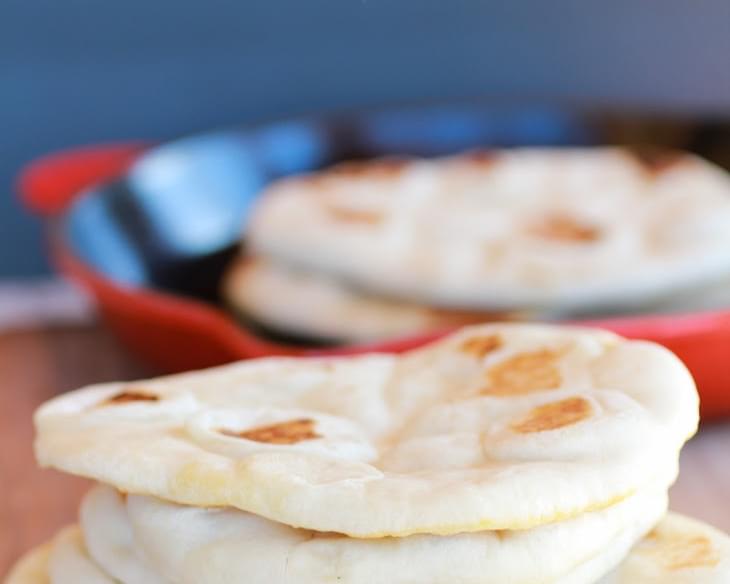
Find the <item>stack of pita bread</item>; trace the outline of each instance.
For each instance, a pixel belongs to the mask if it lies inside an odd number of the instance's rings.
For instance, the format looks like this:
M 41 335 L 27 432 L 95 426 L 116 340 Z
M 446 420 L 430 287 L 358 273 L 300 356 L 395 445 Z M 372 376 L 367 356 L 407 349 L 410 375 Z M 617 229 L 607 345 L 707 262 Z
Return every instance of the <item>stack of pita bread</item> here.
M 730 583 L 730 538 L 707 526 L 667 512 L 667 490 L 677 475 L 679 450 L 698 425 L 698 397 L 690 375 L 675 355 L 652 343 L 628 340 L 600 330 L 542 325 L 492 324 L 464 329 L 436 342 L 401 355 L 373 354 L 351 357 L 262 359 L 198 372 L 138 382 L 97 385 L 63 395 L 43 405 L 36 414 L 36 454 L 41 464 L 98 481 L 81 504 L 79 522 L 21 560 L 6 584 L 74 583 L 171 584 L 542 584 Z
M 305 339 L 347 342 L 369 341 L 488 321 L 542 319 L 620 311 L 685 309 L 688 298 L 694 308 L 730 304 L 730 177 L 725 171 L 693 155 L 677 154 L 647 158 L 619 148 L 585 148 L 581 149 L 516 149 L 466 154 L 438 159 L 383 160 L 340 165 L 325 171 L 275 182 L 263 193 L 246 229 L 246 250 L 231 268 L 224 282 L 224 297 L 243 317 L 269 331 Z

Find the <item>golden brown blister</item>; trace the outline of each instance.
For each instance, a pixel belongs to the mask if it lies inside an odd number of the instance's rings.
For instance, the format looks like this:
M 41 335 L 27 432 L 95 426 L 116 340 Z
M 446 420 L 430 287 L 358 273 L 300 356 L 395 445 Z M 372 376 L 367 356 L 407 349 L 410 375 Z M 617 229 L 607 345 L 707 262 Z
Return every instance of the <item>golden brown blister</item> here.
M 310 419 L 297 419 L 276 424 L 240 431 L 236 431 L 228 429 L 221 429 L 221 433 L 231 436 L 268 444 L 281 444 L 285 445 L 296 444 L 303 441 L 316 439 L 322 437 L 315 430 L 316 424 L 314 420 Z
M 510 396 L 523 395 L 535 392 L 558 388 L 561 384 L 561 376 L 557 365 L 560 359 L 560 354 L 554 350 L 546 349 L 541 349 L 536 351 L 519 353 L 491 367 L 487 372 L 487 385 L 483 390 L 484 395 L 501 396 Z
M 592 408 L 590 404 L 586 399 L 579 397 L 573 397 L 539 406 L 530 411 L 526 417 L 512 424 L 511 428 L 516 432 L 525 434 L 553 430 L 574 424 L 587 419 L 591 416 Z
M 695 520 L 670 512 L 645 538 L 636 545 L 629 556 L 613 574 L 605 580 L 606 584 L 725 584 L 730 581 L 730 537 L 714 528 Z
M 546 240 L 571 243 L 588 243 L 595 242 L 601 238 L 601 230 L 597 227 L 588 223 L 566 214 L 552 214 L 543 218 L 531 228 L 530 233 Z

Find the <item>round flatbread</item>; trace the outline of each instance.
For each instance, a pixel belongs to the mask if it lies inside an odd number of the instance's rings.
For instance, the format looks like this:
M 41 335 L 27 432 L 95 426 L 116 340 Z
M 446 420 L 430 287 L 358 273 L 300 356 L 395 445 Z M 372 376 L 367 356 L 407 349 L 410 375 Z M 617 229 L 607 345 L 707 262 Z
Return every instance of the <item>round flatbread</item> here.
M 561 578 L 560 584 L 675 584 L 725 584 L 730 581 L 730 538 L 712 527 L 670 512 L 651 532 L 626 554 L 625 542 L 632 529 L 626 530 L 595 557 L 575 567 L 573 571 Z M 202 551 L 197 559 L 181 557 L 164 538 L 170 536 L 187 550 L 195 550 L 197 542 L 217 538 L 226 545 L 245 540 L 248 535 L 239 530 L 240 517 L 227 522 L 231 513 L 243 515 L 239 512 L 228 510 L 183 510 L 182 517 L 197 528 L 201 522 L 211 521 L 216 532 L 195 534 L 191 539 L 181 538 L 178 533 L 180 524 L 172 525 L 172 532 L 162 533 L 155 521 L 165 521 L 168 513 L 176 513 L 177 506 L 134 496 L 131 501 L 139 532 L 144 532 L 143 538 L 162 537 L 150 550 L 158 560 L 187 563 L 191 572 L 186 572 L 178 582 L 215 583 L 222 557 L 212 550 Z M 45 544 L 24 555 L 11 570 L 4 584 L 56 584 L 69 581 L 64 574 L 58 582 L 49 577 L 48 570 L 52 544 Z M 79 564 L 88 569 L 89 558 L 85 556 L 78 530 L 74 527 L 70 535 L 72 561 L 67 565 L 74 584 L 107 584 L 108 580 L 98 580 L 95 566 L 91 568 L 91 580 L 72 566 Z M 420 584 L 452 582 L 453 576 L 443 582 L 430 577 L 419 580 L 403 580 Z M 274 584 L 278 575 L 272 568 L 260 582 Z M 511 546 L 511 538 L 530 538 L 529 532 L 506 535 L 505 541 Z M 491 568 L 482 572 L 486 580 L 478 580 L 479 584 L 490 582 Z M 278 531 L 275 527 L 261 532 L 267 538 Z M 410 563 L 402 573 L 419 573 Z M 277 552 L 265 548 L 265 558 L 275 557 Z M 247 571 L 245 581 L 256 584 L 257 580 Z M 252 571 L 260 564 L 261 558 L 255 557 L 252 563 Z M 614 565 L 618 566 L 611 573 L 595 580 Z M 547 533 L 555 527 L 547 526 L 538 529 Z M 211 562 L 209 571 L 204 570 L 202 562 Z M 467 564 L 460 564 L 456 569 L 462 571 Z M 252 540 L 249 544 L 258 547 L 258 541 Z M 195 580 L 192 574 L 204 574 Z M 214 520 L 216 512 L 223 517 Z M 241 552 L 248 556 L 249 550 Z M 352 581 L 340 580 L 344 584 Z M 422 539 L 429 536 L 415 536 Z
M 450 329 L 469 324 L 498 321 L 526 319 L 527 314 L 475 312 L 439 309 L 407 302 L 369 295 L 344 286 L 333 278 L 323 275 L 295 270 L 262 257 L 237 259 L 230 268 L 224 281 L 224 295 L 228 302 L 236 311 L 269 329 L 285 334 L 293 334 L 307 338 L 341 342 L 362 342 Z
M 87 552 L 96 565 L 100 566 L 105 572 L 124 584 L 165 584 L 166 581 L 151 569 L 137 546 L 126 514 L 125 497 L 109 487 L 98 487 L 91 489 L 83 499 L 80 510 L 80 526 L 83 533 Z
M 88 532 L 75 525 L 61 530 L 50 542 L 30 551 L 18 561 L 6 578 L 5 584 L 144 584 L 167 583 L 164 579 L 145 567 L 133 567 L 133 563 L 140 563 L 140 553 L 131 537 L 130 525 L 125 513 L 118 514 L 119 509 L 106 503 L 103 514 L 88 523 Z M 97 513 L 101 504 L 111 500 L 121 501 L 122 497 L 111 489 L 112 500 L 107 489 L 95 488 L 85 497 L 86 515 L 90 506 Z M 102 549 L 103 564 L 97 562 L 87 549 L 87 542 L 98 549 Z M 104 569 L 110 564 L 115 577 Z
M 301 269 L 332 274 L 374 294 L 399 297 L 428 305 L 474 310 L 548 309 L 574 312 L 641 306 L 683 289 L 696 287 L 730 274 L 730 178 L 722 169 L 691 155 L 681 155 L 650 164 L 625 150 L 604 148 L 580 149 L 517 149 L 431 160 L 387 161 L 344 165 L 316 174 L 290 178 L 274 183 L 262 196 L 246 230 L 246 243 L 254 252 Z
M 51 548 L 51 544 L 47 543 L 31 550 L 22 556 L 15 564 L 7 575 L 4 581 L 5 584 L 50 584 L 48 576 L 48 560 Z
M 610 575 L 601 580 L 599 584 L 726 584 L 730 581 L 730 537 L 707 524 L 670 512 L 661 523 L 638 544 L 616 570 Z
M 129 496 L 127 506 L 128 518 L 140 546 L 158 571 L 179 584 L 246 582 L 253 584 L 320 584 L 324 582 L 347 584 L 370 584 L 374 582 L 393 584 L 444 584 L 457 581 L 461 584 L 530 584 L 536 582 L 565 582 L 569 578 L 577 584 L 592 584 L 616 564 L 597 561 L 611 548 L 610 563 L 616 550 L 623 556 L 665 513 L 667 502 L 666 491 L 661 488 L 635 495 L 606 510 L 585 514 L 567 521 L 516 532 L 484 532 L 446 536 L 419 535 L 402 538 L 354 539 L 335 534 L 296 529 L 234 509 L 209 509 L 181 506 L 150 497 Z M 592 564 L 590 569 L 581 568 L 586 563 Z M 104 508 L 97 511 L 105 517 Z
M 54 537 L 52 541 L 30 551 L 18 561 L 6 578 L 5 584 L 116 584 L 116 581 L 103 572 L 87 554 L 82 534 L 78 526 L 71 526 L 62 530 Z M 132 582 L 125 582 L 122 584 L 135 584 Z
M 153 495 L 171 501 L 199 506 L 232 506 L 292 526 L 364 537 L 429 533 L 442 535 L 491 529 L 526 529 L 607 507 L 662 477 L 675 476 L 680 445 L 697 429 L 699 400 L 690 374 L 672 353 L 653 343 L 626 340 L 604 331 L 571 327 L 504 324 L 468 328 L 422 348 L 399 355 L 372 355 L 310 359 L 280 358 L 244 362 L 205 371 L 133 383 L 102 384 L 60 396 L 41 407 L 35 417 L 37 431 L 36 452 L 40 464 L 105 482 L 129 493 Z
M 73 526 L 63 530 L 54 538 L 48 560 L 48 574 L 50 584 L 116 584 L 115 580 L 108 575 L 89 557 L 81 531 L 78 526 Z

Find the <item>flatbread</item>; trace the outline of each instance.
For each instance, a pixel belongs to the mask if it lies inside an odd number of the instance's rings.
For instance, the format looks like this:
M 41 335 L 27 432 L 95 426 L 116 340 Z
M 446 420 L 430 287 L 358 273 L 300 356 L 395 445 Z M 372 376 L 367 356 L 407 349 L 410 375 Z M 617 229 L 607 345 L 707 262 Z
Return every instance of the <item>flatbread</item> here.
M 377 295 L 398 297 L 428 305 L 473 310 L 545 309 L 578 312 L 637 307 L 681 291 L 701 286 L 730 274 L 730 176 L 718 167 L 688 154 L 649 164 L 629 152 L 612 148 L 516 149 L 430 160 L 382 161 L 337 167 L 320 173 L 285 179 L 270 186 L 261 198 L 246 229 L 246 246 L 256 253 L 307 271 L 328 273 Z
M 236 507 L 291 526 L 365 537 L 427 533 L 443 535 L 491 529 L 526 529 L 608 507 L 662 477 L 675 477 L 680 446 L 696 431 L 699 400 L 691 377 L 678 358 L 657 344 L 626 340 L 604 331 L 570 327 L 503 324 L 468 328 L 427 346 L 398 356 L 381 354 L 313 359 L 277 358 L 244 362 L 204 371 L 133 383 L 102 384 L 63 395 L 42 406 L 36 414 L 36 453 L 40 464 L 110 484 L 127 493 L 152 495 L 187 505 Z
M 446 536 L 418 535 L 409 537 L 366 540 L 291 528 L 242 511 L 230 509 L 209 509 L 181 506 L 150 497 L 129 496 L 127 505 L 128 515 L 138 546 L 144 549 L 154 566 L 171 581 L 181 584 L 245 582 L 252 584 L 321 584 L 328 581 L 346 584 L 370 584 L 377 582 L 392 584 L 501 584 L 564 583 L 569 578 L 577 584 L 592 584 L 616 564 L 645 533 L 660 520 L 667 507 L 666 491 L 660 488 L 635 495 L 605 510 L 591 513 L 563 522 L 517 532 L 484 532 Z M 610 555 L 604 558 L 605 548 L 610 548 Z M 617 549 L 621 556 L 613 560 Z M 104 508 L 97 511 L 105 517 Z M 589 562 L 591 569 L 582 569 Z
M 371 341 L 450 329 L 469 324 L 510 320 L 526 320 L 529 314 L 447 310 L 370 295 L 347 287 L 328 276 L 296 270 L 261 257 L 240 258 L 231 265 L 224 282 L 224 295 L 230 305 L 243 315 L 268 328 L 283 334 L 293 334 L 311 339 L 345 342 Z
M 730 581 L 730 537 L 707 524 L 670 512 L 661 523 L 633 549 L 631 553 L 615 572 L 601 580 L 599 584 L 726 584 Z
M 586 584 L 593 582 L 600 584 L 727 584 L 730 580 L 730 538 L 712 527 L 670 512 L 657 526 L 626 555 L 623 545 L 632 529 L 626 530 L 595 557 L 580 565 L 560 580 L 560 584 Z M 57 583 L 48 577 L 48 567 L 52 544 L 46 544 L 29 552 L 18 561 L 6 578 L 5 584 L 55 584 L 72 581 L 76 584 L 94 584 L 99 582 L 93 568 L 90 580 L 74 568 Z M 134 496 L 132 504 L 135 515 L 143 512 L 136 506 L 141 500 L 144 513 L 140 526 L 142 531 L 149 527 L 154 531 L 160 530 L 153 521 L 164 520 L 166 514 L 177 506 L 157 501 L 147 517 L 146 500 Z M 212 562 L 208 571 L 203 570 L 201 564 L 192 558 L 188 561 L 195 573 L 205 574 L 197 579 L 182 575 L 181 584 L 188 582 L 213 584 L 220 558 L 209 549 L 198 560 Z M 188 549 L 206 536 L 220 538 L 230 542 L 230 528 L 226 521 L 231 513 L 242 513 L 229 510 L 219 510 L 222 518 L 214 520 L 215 530 L 228 528 L 228 532 L 203 534 L 181 543 Z M 84 557 L 80 534 L 77 527 L 63 536 L 71 540 L 72 566 L 77 562 L 88 568 L 89 557 Z M 212 520 L 216 510 L 184 510 L 185 520 L 193 518 L 195 522 Z M 404 581 L 410 584 L 446 584 L 455 581 L 453 577 L 446 581 L 431 579 Z M 605 573 L 606 566 L 619 565 L 610 573 L 597 581 L 595 576 Z M 483 571 L 485 578 L 478 584 L 488 584 L 492 569 Z M 246 580 L 225 580 L 225 582 L 244 581 L 257 584 L 257 580 L 247 574 Z M 162 551 L 155 549 L 153 554 L 174 552 L 166 545 L 162 545 Z M 404 571 L 418 573 L 418 567 L 411 563 Z M 174 540 L 181 540 L 176 525 L 171 534 Z M 266 577 L 261 582 L 276 584 L 277 580 Z M 531 536 L 517 533 L 511 537 L 523 538 Z M 553 526 L 538 528 L 549 533 Z M 276 579 L 276 573 L 272 570 L 268 575 Z M 469 564 L 458 565 L 460 572 Z M 271 558 L 271 550 L 263 550 Z M 511 541 L 509 535 L 505 541 L 510 545 Z M 339 580 L 344 584 L 351 584 L 346 580 Z M 175 559 L 176 555 L 172 553 L 169 559 Z M 236 520 L 232 526 L 237 531 Z M 307 581 L 296 580 L 296 584 Z M 67 577 L 78 578 L 71 581 Z
M 490 322 L 521 322 L 537 320 L 552 320 L 569 316 L 556 310 L 470 311 L 440 308 L 378 296 L 347 286 L 329 275 L 294 269 L 269 258 L 241 256 L 231 264 L 224 279 L 223 294 L 229 306 L 245 319 L 281 335 L 320 342 L 351 343 L 374 341 L 447 330 L 470 324 Z M 649 305 L 616 308 L 622 314 L 651 312 L 661 314 L 689 311 L 721 309 L 730 305 L 730 276 L 708 285 L 678 292 Z M 616 310 L 590 314 L 594 316 L 615 314 Z
M 48 576 L 48 558 L 50 554 L 51 544 L 47 543 L 31 550 L 22 556 L 11 569 L 4 580 L 5 584 L 50 584 Z
M 50 584 L 116 584 L 115 580 L 108 575 L 90 558 L 86 549 L 81 531 L 77 526 L 72 526 L 61 531 L 54 539 L 48 560 L 48 574 Z
M 50 542 L 33 549 L 20 559 L 12 569 L 5 580 L 5 584 L 116 584 L 116 581 L 103 572 L 88 556 L 80 529 L 75 525 L 62 529 Z M 131 581 L 123 584 L 133 584 Z
M 96 565 L 100 566 L 105 572 L 124 584 L 163 584 L 167 582 L 150 568 L 143 554 L 136 545 L 128 520 L 123 496 L 110 488 L 101 486 L 91 489 L 83 499 L 80 510 L 80 524 L 84 537 L 86 550 Z

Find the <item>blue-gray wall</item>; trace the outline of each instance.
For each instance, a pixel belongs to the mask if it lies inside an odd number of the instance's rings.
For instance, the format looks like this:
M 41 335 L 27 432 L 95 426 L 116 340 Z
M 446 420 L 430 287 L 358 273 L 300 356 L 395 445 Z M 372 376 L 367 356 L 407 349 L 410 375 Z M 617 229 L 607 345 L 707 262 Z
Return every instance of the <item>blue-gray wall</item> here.
M 516 0 L 256 0 L 0 0 L 0 274 L 36 274 L 46 269 L 36 222 L 20 211 L 11 194 L 12 177 L 19 166 L 38 154 L 71 145 L 127 138 L 163 139 L 213 126 L 316 109 L 457 96 L 533 96 L 730 114 L 730 2 L 723 0 L 650 0 L 576 1 Z

